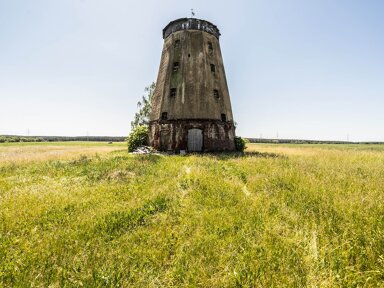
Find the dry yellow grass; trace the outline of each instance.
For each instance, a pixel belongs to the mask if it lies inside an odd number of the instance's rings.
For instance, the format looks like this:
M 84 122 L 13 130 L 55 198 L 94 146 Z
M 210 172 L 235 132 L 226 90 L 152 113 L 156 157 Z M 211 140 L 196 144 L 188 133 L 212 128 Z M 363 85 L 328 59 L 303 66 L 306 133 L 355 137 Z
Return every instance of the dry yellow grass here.
M 80 142 L 75 143 L 71 142 L 64 143 L 46 143 L 42 144 L 28 143 L 17 143 L 12 145 L 0 145 L 0 164 L 10 164 L 12 163 L 17 164 L 28 163 L 38 161 L 61 160 L 67 160 L 77 158 L 82 155 L 87 156 L 91 156 L 97 154 L 102 154 L 118 150 L 124 149 L 126 143 L 109 144 L 101 145 L 98 143 L 84 143 L 80 146 Z
M 384 145 L 298 145 L 250 144 L 245 155 L 235 153 L 176 156 L 144 155 L 129 155 L 124 144 L 57 143 L 19 144 L 0 145 L 2 156 L 0 163 L 0 287 L 384 287 Z

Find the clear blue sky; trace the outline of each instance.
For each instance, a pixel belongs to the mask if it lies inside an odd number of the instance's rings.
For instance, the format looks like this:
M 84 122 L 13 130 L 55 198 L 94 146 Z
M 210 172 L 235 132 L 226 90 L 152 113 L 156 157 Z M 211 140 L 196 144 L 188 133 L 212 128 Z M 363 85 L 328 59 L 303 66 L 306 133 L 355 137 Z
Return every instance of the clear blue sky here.
M 295 0 L 195 1 L 61 0 L 0 0 L 0 134 L 26 134 L 28 129 L 32 135 L 128 135 L 130 123 L 136 110 L 136 103 L 144 93 L 144 87 L 156 79 L 163 44 L 162 28 L 176 18 L 189 17 L 191 7 L 196 11 L 196 17 L 208 20 L 216 24 L 223 33 L 220 40 L 235 119 L 238 123 L 237 135 L 250 137 L 279 138 L 346 140 L 384 140 L 384 0 Z

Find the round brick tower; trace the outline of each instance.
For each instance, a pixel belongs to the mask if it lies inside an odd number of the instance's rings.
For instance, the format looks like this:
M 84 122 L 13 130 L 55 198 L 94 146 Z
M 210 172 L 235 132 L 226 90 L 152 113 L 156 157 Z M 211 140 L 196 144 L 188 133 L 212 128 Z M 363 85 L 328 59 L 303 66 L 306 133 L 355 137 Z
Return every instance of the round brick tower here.
M 219 41 L 220 32 L 218 28 L 208 21 L 192 18 L 183 18 L 170 22 L 163 30 L 164 43 L 156 86 L 152 99 L 152 109 L 149 128 L 149 141 L 151 146 L 162 151 L 176 151 L 185 150 L 190 152 L 197 151 L 230 151 L 235 150 L 234 138 L 235 130 L 230 100 Z

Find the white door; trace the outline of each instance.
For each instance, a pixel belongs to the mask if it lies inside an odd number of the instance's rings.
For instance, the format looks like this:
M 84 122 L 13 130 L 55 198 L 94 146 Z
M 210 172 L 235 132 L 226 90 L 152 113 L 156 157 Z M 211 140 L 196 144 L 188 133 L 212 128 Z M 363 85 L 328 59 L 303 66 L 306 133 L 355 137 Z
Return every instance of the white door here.
M 195 152 L 202 151 L 203 141 L 202 129 L 189 129 L 188 132 L 188 151 L 191 152 Z

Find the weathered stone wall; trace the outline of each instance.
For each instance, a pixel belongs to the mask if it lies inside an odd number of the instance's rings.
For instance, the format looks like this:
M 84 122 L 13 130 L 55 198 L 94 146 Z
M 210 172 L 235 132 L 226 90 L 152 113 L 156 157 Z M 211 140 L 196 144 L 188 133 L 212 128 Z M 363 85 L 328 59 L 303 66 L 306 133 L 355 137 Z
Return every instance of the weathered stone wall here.
M 167 113 L 169 119 L 221 119 L 221 114 L 225 114 L 228 121 L 232 121 L 233 119 L 231 106 L 224 67 L 218 39 L 214 36 L 208 33 L 194 30 L 184 30 L 173 33 L 165 40 L 157 82 L 153 97 L 151 120 L 160 119 L 163 112 Z M 180 48 L 174 48 L 174 46 L 176 40 L 180 40 Z M 174 62 L 179 64 L 178 71 L 173 71 Z M 171 88 L 176 89 L 176 96 L 171 96 Z M 211 72 L 211 64 L 214 65 L 215 72 Z M 214 94 L 214 89 L 219 93 L 216 97 Z M 209 43 L 212 43 L 212 49 L 209 48 Z
M 203 130 L 203 147 L 202 151 L 206 152 L 215 151 L 231 151 L 235 150 L 234 137 L 235 137 L 233 124 L 229 122 L 223 122 L 214 120 L 192 119 L 187 119 L 183 120 L 152 121 L 149 128 L 149 141 L 151 146 L 160 151 L 177 151 L 184 150 L 188 151 L 188 130 L 195 128 Z
M 187 150 L 188 130 L 192 128 L 202 129 L 204 138 L 203 149 L 207 151 L 213 151 L 234 150 L 234 141 L 235 131 L 231 105 L 219 40 L 220 33 L 216 26 L 207 21 L 191 18 L 186 18 L 174 21 L 167 25 L 163 32 L 165 37 L 160 66 L 155 90 L 152 99 L 152 111 L 150 117 L 151 122 L 150 129 L 150 139 L 151 145 L 160 150 Z

